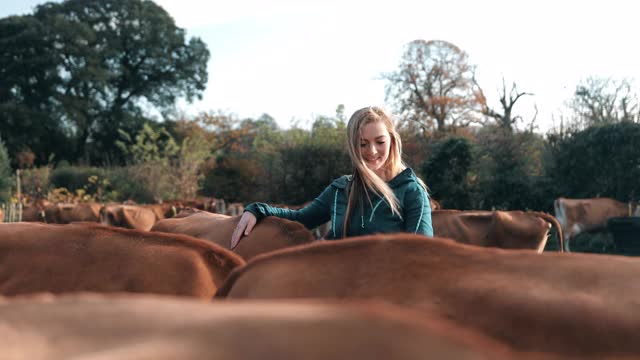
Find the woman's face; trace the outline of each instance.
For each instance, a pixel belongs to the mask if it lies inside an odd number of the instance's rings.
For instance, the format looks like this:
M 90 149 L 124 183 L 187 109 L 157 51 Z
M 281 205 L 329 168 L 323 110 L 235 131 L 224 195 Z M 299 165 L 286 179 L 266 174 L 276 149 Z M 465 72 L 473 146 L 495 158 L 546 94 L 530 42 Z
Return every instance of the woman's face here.
M 362 157 L 365 162 L 366 166 L 384 180 L 387 181 L 384 166 L 389 156 L 391 142 L 390 135 L 386 127 L 382 122 L 378 121 L 378 122 L 369 123 L 362 126 L 360 133 L 360 150 Z

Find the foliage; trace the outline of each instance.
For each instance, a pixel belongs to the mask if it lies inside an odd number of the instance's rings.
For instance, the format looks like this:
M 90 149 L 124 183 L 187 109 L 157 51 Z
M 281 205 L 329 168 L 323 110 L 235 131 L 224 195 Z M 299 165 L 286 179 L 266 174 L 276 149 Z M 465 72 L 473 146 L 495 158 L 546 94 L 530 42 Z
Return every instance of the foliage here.
M 57 200 L 72 201 L 88 201 L 90 200 L 99 202 L 114 201 L 120 200 L 120 196 L 118 187 L 114 186 L 112 179 L 112 171 L 108 168 L 102 168 L 79 166 L 67 166 L 52 169 L 49 178 L 49 184 L 46 189 L 43 188 L 45 196 L 53 201 Z M 33 178 L 27 182 L 35 182 L 33 175 L 37 176 L 38 172 L 25 172 L 25 175 L 29 174 Z M 43 168 L 40 175 L 47 173 Z M 132 181 L 129 177 L 128 181 Z
M 477 144 L 475 150 L 473 172 L 476 177 L 474 196 L 472 201 L 477 208 L 492 209 L 539 209 L 540 200 L 536 188 L 537 182 L 545 175 L 542 160 L 544 146 L 543 139 L 534 133 L 526 132 L 513 133 L 507 129 L 495 126 L 486 126 L 477 134 Z
M 130 163 L 137 164 L 141 164 L 149 162 L 158 162 L 167 166 L 170 160 L 177 155 L 179 151 L 179 147 L 173 138 L 166 129 L 161 127 L 156 132 L 149 124 L 145 124 L 142 128 L 136 135 L 134 139 L 126 132 L 120 129 L 118 130 L 121 137 L 125 141 L 120 140 L 116 141 L 116 145 L 128 158 Z
M 209 161 L 206 166 L 207 170 L 202 193 L 209 196 L 222 197 L 231 201 L 250 202 L 257 201 L 294 204 L 300 204 L 314 198 L 335 178 L 349 172 L 351 166 L 346 151 L 346 127 L 342 107 L 338 106 L 335 117 L 320 116 L 314 120 L 310 130 L 294 127 L 287 130 L 280 130 L 274 120 L 266 114 L 257 120 L 245 119 L 239 128 L 244 130 L 235 146 L 219 153 L 216 161 Z M 228 136 L 234 133 L 225 132 Z
M 184 138 L 180 147 L 180 151 L 172 167 L 175 179 L 174 187 L 177 191 L 176 197 L 183 199 L 191 199 L 195 198 L 201 186 L 204 179 L 203 168 L 205 162 L 210 155 L 210 147 L 205 138 L 201 136 L 193 135 L 193 137 L 188 137 Z
M 5 87 L 0 88 L 0 118 L 4 127 L 21 126 L 15 133 L 23 140 L 12 145 L 11 151 L 19 151 L 18 144 L 31 148 L 41 160 L 48 158 L 49 154 L 41 154 L 41 150 L 62 151 L 64 156 L 57 157 L 101 163 L 120 160 L 120 156 L 113 145 L 118 138 L 117 128 L 131 133 L 138 130 L 150 118 L 145 113 L 146 108 L 165 112 L 171 110 L 179 96 L 190 100 L 201 96 L 207 82 L 207 64 L 209 53 L 204 43 L 198 37 L 186 41 L 184 29 L 178 28 L 169 14 L 152 1 L 132 0 L 67 0 L 59 3 L 51 2 L 38 6 L 34 14 L 4 19 L 0 24 L 0 42 L 10 55 L 8 62 L 0 62 L 0 74 L 13 74 Z M 27 66 L 21 69 L 14 64 L 24 63 L 14 59 L 24 59 Z M 32 134 L 51 135 L 39 137 Z
M 173 132 L 181 138 L 181 145 L 177 144 L 173 137 L 165 128 L 161 127 L 155 130 L 150 126 L 145 124 L 140 132 L 132 139 L 130 135 L 121 130 L 121 137 L 126 141 L 120 141 L 116 143 L 131 161 L 131 178 L 145 185 L 156 201 L 175 198 L 195 198 L 204 177 L 202 173 L 202 167 L 211 153 L 211 146 L 208 141 L 208 134 L 196 123 L 190 124 L 184 120 L 174 124 Z
M 52 171 L 52 166 L 43 166 L 30 169 L 23 169 L 20 174 L 21 180 L 21 188 L 23 195 L 36 199 L 39 198 L 45 198 L 50 188 L 49 178 Z
M 472 161 L 472 144 L 467 138 L 453 137 L 442 140 L 434 145 L 433 152 L 430 158 L 424 165 L 422 171 L 427 184 L 433 197 L 439 201 L 443 208 L 460 209 L 470 209 L 471 205 L 470 200 L 470 185 L 469 178 Z
M 383 75 L 384 79 L 388 80 L 386 87 L 386 100 L 391 102 L 394 106 L 396 111 L 404 120 L 417 122 L 425 134 L 436 129 L 440 134 L 449 131 L 453 128 L 467 126 L 471 123 L 481 122 L 482 98 L 474 78 L 474 69 L 468 62 L 468 55 L 456 46 L 445 41 L 437 40 L 428 41 L 416 40 L 408 43 L 397 71 Z
M 0 140 L 0 202 L 4 202 L 8 201 L 11 196 L 12 175 L 11 171 L 9 154 L 1 137 Z
M 109 168 L 107 177 L 117 196 L 114 196 L 114 200 L 119 201 L 132 200 L 138 203 L 153 203 L 156 196 L 147 185 L 147 181 L 139 181 L 140 176 L 139 171 L 135 165 L 131 166 Z
M 0 19 L 0 48 L 3 54 L 0 58 L 0 117 L 0 132 L 5 140 L 10 156 L 15 159 L 15 155 L 26 148 L 31 149 L 36 156 L 39 164 L 44 164 L 52 152 L 61 157 L 69 156 L 71 150 L 66 129 L 59 120 L 58 103 L 55 96 L 57 88 L 61 81 L 58 65 L 60 60 L 56 55 L 54 44 L 43 36 L 48 30 L 47 26 L 35 17 L 28 15 L 26 16 L 13 16 Z
M 67 166 L 63 167 L 59 167 L 52 170 L 50 176 L 49 181 L 51 188 L 65 188 L 72 192 L 84 188 L 88 182 L 88 179 L 93 176 L 97 176 L 101 178 L 105 177 L 107 170 L 103 168 L 80 166 Z
M 351 165 L 346 149 L 346 125 L 343 120 L 337 118 L 319 117 L 314 122 L 310 132 L 295 128 L 285 131 L 281 141 L 269 155 L 273 157 L 277 156 L 279 161 L 269 161 L 270 166 L 265 166 L 265 172 L 272 174 L 268 182 L 261 182 L 261 185 L 272 189 L 271 194 L 278 194 L 269 200 L 280 203 L 300 204 L 313 199 L 332 181 L 339 176 L 350 173 Z
M 268 197 L 265 194 L 267 190 L 261 186 L 263 175 L 263 171 L 259 163 L 254 159 L 234 156 L 224 158 L 220 157 L 214 162 L 208 164 L 207 174 L 204 180 L 202 191 L 202 195 L 223 198 L 228 202 L 240 202 L 267 201 Z
M 640 157 L 637 152 L 640 147 L 640 124 L 625 121 L 623 122 L 592 127 L 575 133 L 559 142 L 553 154 L 553 177 L 559 195 L 576 198 L 585 198 L 601 196 L 614 198 L 624 202 L 631 200 L 637 200 L 640 195 Z

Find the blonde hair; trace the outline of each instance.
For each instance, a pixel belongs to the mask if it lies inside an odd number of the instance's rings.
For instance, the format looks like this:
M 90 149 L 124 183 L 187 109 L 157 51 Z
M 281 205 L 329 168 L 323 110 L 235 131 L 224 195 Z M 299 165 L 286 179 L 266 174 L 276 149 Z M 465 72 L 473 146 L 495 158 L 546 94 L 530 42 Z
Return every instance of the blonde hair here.
M 402 160 L 402 144 L 400 136 L 396 130 L 391 115 L 379 107 L 366 107 L 356 111 L 349 120 L 347 127 L 348 152 L 350 157 L 353 169 L 353 175 L 351 183 L 347 188 L 347 205 L 343 227 L 343 237 L 346 237 L 347 230 L 351 216 L 358 200 L 362 208 L 365 197 L 371 205 L 370 191 L 386 200 L 393 213 L 401 217 L 399 201 L 387 183 L 371 170 L 367 166 L 362 156 L 360 147 L 362 127 L 367 124 L 380 122 L 384 124 L 390 136 L 390 146 L 388 158 L 383 166 L 385 170 L 385 174 L 388 179 L 394 178 L 407 167 Z M 424 186 L 421 180 L 420 185 Z

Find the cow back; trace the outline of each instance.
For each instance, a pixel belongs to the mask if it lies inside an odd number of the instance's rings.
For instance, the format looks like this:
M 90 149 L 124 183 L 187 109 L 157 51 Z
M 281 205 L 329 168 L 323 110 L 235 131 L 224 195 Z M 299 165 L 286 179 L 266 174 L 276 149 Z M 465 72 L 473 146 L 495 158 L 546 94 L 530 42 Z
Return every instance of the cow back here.
M 152 209 L 136 205 L 109 204 L 102 207 L 100 213 L 101 223 L 105 225 L 147 231 L 149 231 L 156 221 L 157 216 Z
M 549 230 L 553 224 L 558 232 L 558 238 L 561 245 L 559 251 L 563 250 L 563 237 L 561 227 L 554 217 L 546 213 L 529 211 L 525 212 L 516 210 L 512 211 L 490 211 L 474 210 L 470 211 L 450 210 L 437 210 L 432 212 L 432 220 L 435 236 L 450 238 L 462 243 L 487 247 L 497 247 L 507 249 L 531 249 L 541 253 L 544 249 L 548 238 Z
M 56 293 L 83 291 L 108 292 L 142 292 L 210 298 L 233 268 L 244 263 L 238 256 L 213 244 L 184 235 L 152 233 L 108 227 L 86 223 L 63 225 L 51 225 L 35 223 L 3 224 L 0 228 L 0 294 L 13 295 L 45 291 Z
M 276 217 L 266 217 L 257 223 L 249 235 L 245 235 L 233 251 L 246 260 L 250 259 L 260 254 L 292 246 L 310 243 L 315 240 L 313 234 L 300 223 Z M 229 248 L 232 234 L 239 221 L 240 216 L 231 216 L 191 210 L 186 216 L 179 215 L 175 218 L 162 220 L 155 224 L 151 231 L 156 231 L 186 234 L 207 240 L 225 248 Z
M 640 283 L 635 281 L 640 270 L 640 262 L 625 257 L 598 255 L 546 253 L 540 254 L 522 250 L 507 250 L 469 246 L 445 239 L 406 234 L 389 234 L 364 237 L 288 249 L 257 257 L 233 273 L 217 293 L 216 297 L 265 299 L 282 298 L 378 299 L 419 309 L 426 314 L 442 316 L 463 326 L 467 326 L 524 351 L 548 351 L 566 356 L 640 355 L 640 343 L 636 341 L 640 318 L 636 310 L 640 304 Z
M 23 298 L 0 302 L 0 331 L 3 335 L 0 339 L 4 359 L 211 359 L 384 359 L 508 359 L 521 357 L 486 337 L 452 325 L 440 319 L 421 320 L 414 312 L 387 304 L 364 302 L 343 303 L 310 301 L 262 302 L 217 302 L 213 305 L 187 299 L 164 297 L 84 294 L 74 296 Z

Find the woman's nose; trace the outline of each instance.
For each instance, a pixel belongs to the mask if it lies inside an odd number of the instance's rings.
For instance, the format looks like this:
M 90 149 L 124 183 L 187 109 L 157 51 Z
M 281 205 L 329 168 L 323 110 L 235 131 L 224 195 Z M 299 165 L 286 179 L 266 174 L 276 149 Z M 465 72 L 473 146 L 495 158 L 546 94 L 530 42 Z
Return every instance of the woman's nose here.
M 375 146 L 374 146 L 371 144 L 365 146 L 365 151 L 367 154 L 371 154 L 371 155 L 375 154 L 376 151 Z

